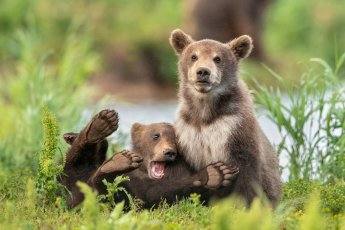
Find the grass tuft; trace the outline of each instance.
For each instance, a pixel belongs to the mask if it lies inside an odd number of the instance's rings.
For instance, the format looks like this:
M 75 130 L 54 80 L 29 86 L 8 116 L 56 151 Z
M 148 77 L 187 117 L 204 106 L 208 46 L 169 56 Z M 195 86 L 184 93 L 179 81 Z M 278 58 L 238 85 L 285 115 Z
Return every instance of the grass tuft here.
M 58 150 L 58 145 L 60 134 L 58 124 L 55 116 L 44 106 L 42 113 L 43 137 L 43 143 L 42 149 L 39 154 L 38 161 L 38 167 L 36 179 L 36 185 L 37 193 L 40 194 L 40 198 L 45 201 L 51 203 L 56 201 L 57 194 L 61 191 L 61 187 L 57 180 L 58 175 L 63 172 L 63 164 L 57 162 L 59 149 Z

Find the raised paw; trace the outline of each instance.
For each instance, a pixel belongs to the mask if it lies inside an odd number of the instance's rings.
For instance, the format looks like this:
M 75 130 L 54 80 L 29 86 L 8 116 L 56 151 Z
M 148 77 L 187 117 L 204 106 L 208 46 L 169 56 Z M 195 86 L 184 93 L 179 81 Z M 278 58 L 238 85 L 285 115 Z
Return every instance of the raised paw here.
M 125 150 L 121 152 L 116 154 L 100 166 L 100 172 L 103 173 L 124 173 L 135 169 L 139 167 L 143 161 L 142 157 L 135 153 L 127 150 Z
M 104 139 L 118 129 L 118 122 L 119 120 L 117 112 L 114 110 L 105 109 L 95 115 L 85 128 L 81 133 L 85 143 L 95 143 L 100 141 Z
M 216 189 L 222 186 L 226 186 L 230 185 L 231 181 L 231 180 L 235 178 L 239 171 L 239 168 L 236 166 L 232 166 L 232 167 L 221 162 L 217 162 L 219 163 L 214 163 L 209 165 L 204 169 L 200 172 L 200 180 L 194 182 L 194 185 L 203 185 L 207 188 L 212 189 Z

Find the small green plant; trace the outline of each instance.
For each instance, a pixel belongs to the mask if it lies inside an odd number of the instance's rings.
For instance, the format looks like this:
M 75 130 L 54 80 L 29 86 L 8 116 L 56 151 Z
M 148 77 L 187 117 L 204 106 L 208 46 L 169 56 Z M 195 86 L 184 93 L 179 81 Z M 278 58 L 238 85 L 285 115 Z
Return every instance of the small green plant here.
M 83 229 L 88 229 L 92 229 L 91 230 L 100 228 L 106 224 L 104 218 L 102 218 L 100 206 L 97 199 L 97 194 L 86 184 L 81 182 L 77 182 L 81 190 L 84 194 L 85 198 L 82 204 L 82 208 L 81 210 L 84 221 Z
M 105 195 L 101 195 L 99 196 L 101 200 L 108 202 L 109 202 L 112 207 L 115 207 L 116 204 L 115 199 L 116 195 L 120 193 L 124 193 L 128 199 L 130 204 L 131 208 L 135 208 L 135 206 L 133 198 L 126 190 L 125 188 L 121 186 L 121 183 L 123 183 L 130 180 L 129 179 L 129 178 L 123 175 L 119 175 L 121 176 L 117 176 L 114 181 L 110 182 L 104 179 L 102 182 L 103 182 L 107 189 L 107 193 Z
M 36 184 L 37 192 L 43 200 L 53 202 L 60 189 L 60 185 L 57 181 L 57 177 L 62 171 L 62 164 L 57 164 L 57 153 L 59 152 L 58 147 L 59 129 L 57 121 L 54 115 L 45 107 L 42 112 L 43 138 L 42 150 L 40 151 L 38 159 L 38 171 L 36 179 Z

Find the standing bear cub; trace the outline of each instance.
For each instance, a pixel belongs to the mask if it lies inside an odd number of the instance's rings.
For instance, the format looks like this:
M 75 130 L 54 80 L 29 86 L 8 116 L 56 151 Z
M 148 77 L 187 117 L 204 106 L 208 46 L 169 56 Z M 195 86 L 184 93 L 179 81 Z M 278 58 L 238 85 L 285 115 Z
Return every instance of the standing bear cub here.
M 79 133 L 68 133 L 64 135 L 66 142 L 72 145 L 67 154 L 64 172 L 61 176 L 61 182 L 70 192 L 70 196 L 68 200 L 69 207 L 74 207 L 83 201 L 83 195 L 75 182 L 80 181 L 87 183 L 101 194 L 106 193 L 106 188 L 102 181 L 105 179 L 109 182 L 113 181 L 117 175 L 125 175 L 129 177 L 129 181 L 123 183 L 123 187 L 133 196 L 142 200 L 144 208 L 150 208 L 159 204 L 163 198 L 170 204 L 195 192 L 202 193 L 206 198 L 210 189 L 214 189 L 230 184 L 236 177 L 238 170 L 237 166 L 231 167 L 219 162 L 211 164 L 196 172 L 192 171 L 178 153 L 175 132 L 173 126 L 167 123 L 157 123 L 146 125 L 137 123 L 132 126 L 131 134 L 133 147 L 132 151 L 125 150 L 119 153 L 113 155 L 110 159 L 105 160 L 108 143 L 105 138 L 117 129 L 118 125 L 118 120 L 117 113 L 112 110 L 103 110 L 95 116 L 85 128 Z M 127 200 L 127 196 L 123 193 L 114 194 L 116 201 Z
M 229 164 L 239 165 L 239 173 L 232 192 L 226 188 L 217 189 L 216 193 L 221 197 L 226 196 L 233 192 L 244 198 L 248 205 L 252 202 L 253 198 L 258 195 L 258 192 L 263 191 L 272 204 L 276 206 L 281 194 L 281 182 L 277 155 L 257 122 L 254 112 L 254 107 L 250 93 L 244 82 L 239 79 L 237 74 L 239 62 L 250 54 L 253 46 L 250 36 L 244 35 L 225 43 L 207 39 L 195 41 L 181 30 L 177 29 L 172 32 L 170 42 L 178 56 L 179 82 L 179 102 L 178 115 L 175 126 L 181 152 L 187 161 L 195 170 L 199 170 L 209 164 L 220 161 Z

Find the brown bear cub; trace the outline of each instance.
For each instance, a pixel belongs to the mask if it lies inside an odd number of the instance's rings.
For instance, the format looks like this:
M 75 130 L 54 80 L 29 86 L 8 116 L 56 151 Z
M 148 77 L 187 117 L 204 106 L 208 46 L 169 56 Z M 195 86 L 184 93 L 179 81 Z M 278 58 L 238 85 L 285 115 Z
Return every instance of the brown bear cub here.
M 68 205 L 72 207 L 76 206 L 83 200 L 83 196 L 76 184 L 77 180 L 85 182 L 102 194 L 106 193 L 106 189 L 102 181 L 104 178 L 108 181 L 114 180 L 116 176 L 124 174 L 130 178 L 129 182 L 124 182 L 123 186 L 133 196 L 142 200 L 144 208 L 150 208 L 158 204 L 163 198 L 170 204 L 194 192 L 202 193 L 204 199 L 207 201 L 209 197 L 209 191 L 229 184 L 235 179 L 238 172 L 238 167 L 230 167 L 222 163 L 211 164 L 196 172 L 192 171 L 177 152 L 176 139 L 173 126 L 167 123 L 158 123 L 147 125 L 137 123 L 133 125 L 131 132 L 133 148 L 132 151 L 123 151 L 112 156 L 109 160 L 105 160 L 108 142 L 104 139 L 118 128 L 118 118 L 116 112 L 112 110 L 103 110 L 93 118 L 89 124 L 79 133 L 68 133 L 64 135 L 65 141 L 72 145 L 67 154 L 63 175 L 61 177 L 61 182 L 70 191 L 71 195 L 68 201 Z M 115 195 L 115 201 L 126 200 L 126 196 L 120 193 Z
M 254 105 L 249 91 L 244 82 L 238 78 L 238 67 L 240 60 L 247 57 L 253 48 L 252 39 L 246 35 L 241 36 L 227 43 L 223 43 L 208 39 L 195 41 L 181 30 L 177 29 L 172 32 L 170 42 L 178 56 L 179 80 L 179 102 L 178 117 L 175 125 L 176 133 L 181 151 L 186 161 L 194 170 L 198 170 L 211 163 L 220 161 L 229 164 L 239 165 L 239 174 L 234 186 L 234 193 L 242 196 L 249 206 L 253 199 L 261 189 L 274 206 L 278 203 L 281 193 L 281 182 L 277 155 L 261 129 L 254 114 Z M 226 187 L 218 189 L 215 193 L 221 197 L 229 195 Z

